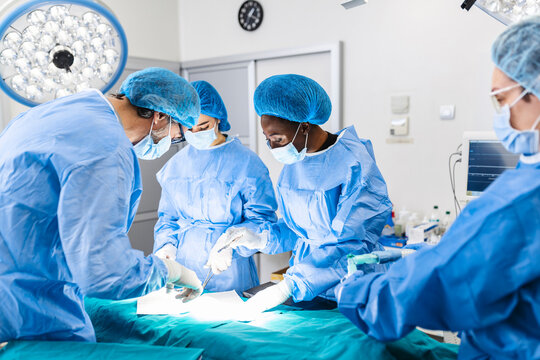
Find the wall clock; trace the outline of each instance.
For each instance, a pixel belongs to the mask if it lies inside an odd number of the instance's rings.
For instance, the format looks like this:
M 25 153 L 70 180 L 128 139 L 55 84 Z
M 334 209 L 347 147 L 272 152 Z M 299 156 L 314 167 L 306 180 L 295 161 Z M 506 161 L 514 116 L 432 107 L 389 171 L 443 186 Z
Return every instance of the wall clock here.
M 258 1 L 248 0 L 243 3 L 240 8 L 238 14 L 238 20 L 240 25 L 244 30 L 249 31 L 253 31 L 257 29 L 261 25 L 263 18 L 263 9 L 261 5 Z

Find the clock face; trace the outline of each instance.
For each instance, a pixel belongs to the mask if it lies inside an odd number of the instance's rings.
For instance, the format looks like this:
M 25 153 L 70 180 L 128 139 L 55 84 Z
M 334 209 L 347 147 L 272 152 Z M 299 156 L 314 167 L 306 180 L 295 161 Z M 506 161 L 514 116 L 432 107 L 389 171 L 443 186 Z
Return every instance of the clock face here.
M 240 8 L 238 15 L 238 20 L 240 25 L 244 30 L 249 31 L 253 31 L 257 29 L 261 25 L 263 17 L 263 10 L 261 5 L 259 2 L 252 0 L 248 0 L 243 3 Z

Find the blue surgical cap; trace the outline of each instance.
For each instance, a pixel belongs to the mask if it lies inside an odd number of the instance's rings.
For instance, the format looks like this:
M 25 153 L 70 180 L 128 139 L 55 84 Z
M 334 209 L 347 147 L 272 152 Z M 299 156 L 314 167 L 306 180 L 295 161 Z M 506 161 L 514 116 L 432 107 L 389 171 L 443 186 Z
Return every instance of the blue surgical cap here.
M 133 105 L 170 115 L 173 120 L 181 123 L 190 129 L 194 124 L 193 120 L 198 117 L 200 109 L 199 99 L 196 91 L 187 81 L 177 74 L 167 69 L 152 67 L 130 74 L 122 84 L 119 91 L 126 96 Z
M 193 81 L 191 84 L 196 90 L 200 99 L 201 113 L 202 114 L 215 118 L 220 120 L 219 127 L 219 131 L 228 131 L 231 127 L 228 121 L 227 111 L 225 105 L 216 89 L 209 83 L 205 81 Z
M 502 33 L 496 40 L 492 47 L 492 58 L 496 66 L 511 78 L 537 97 L 540 98 L 540 16 L 535 16 L 511 26 Z
M 293 74 L 271 76 L 266 79 L 256 88 L 254 96 L 254 103 L 256 112 L 259 116 L 266 115 L 270 115 L 296 122 L 306 122 L 318 125 L 323 124 L 329 119 L 332 108 L 331 102 L 329 97 L 323 88 L 315 81 L 304 76 Z

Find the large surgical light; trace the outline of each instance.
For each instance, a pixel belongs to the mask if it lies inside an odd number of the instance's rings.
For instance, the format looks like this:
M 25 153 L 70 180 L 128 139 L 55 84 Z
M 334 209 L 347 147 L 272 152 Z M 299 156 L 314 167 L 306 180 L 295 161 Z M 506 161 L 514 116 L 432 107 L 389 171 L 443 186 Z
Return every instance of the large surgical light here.
M 506 25 L 509 25 L 527 17 L 540 14 L 540 0 L 465 0 L 461 6 L 464 9 L 469 10 L 474 5 L 501 22 Z
M 0 10 L 2 18 L 0 22 L 0 86 L 10 97 L 27 106 L 34 106 L 50 100 L 82 91 L 89 88 L 95 88 L 105 92 L 111 88 L 119 78 L 125 66 L 127 58 L 127 40 L 121 25 L 110 10 L 98 1 L 88 0 L 58 0 L 40 1 L 35 0 L 22 3 L 18 1 L 10 1 Z

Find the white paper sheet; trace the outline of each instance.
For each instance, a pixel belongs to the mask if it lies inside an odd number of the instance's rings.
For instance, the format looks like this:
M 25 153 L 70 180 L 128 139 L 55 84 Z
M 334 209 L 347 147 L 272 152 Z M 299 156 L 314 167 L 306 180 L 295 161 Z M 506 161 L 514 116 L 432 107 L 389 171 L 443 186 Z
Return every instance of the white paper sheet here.
M 188 314 L 200 319 L 209 320 L 224 320 L 236 318 L 242 311 L 244 302 L 237 294 L 234 290 L 225 292 L 210 293 L 204 294 L 198 298 L 187 303 L 182 303 L 182 301 L 174 297 L 179 293 L 176 291 L 168 292 L 163 288 L 158 291 L 149 294 L 143 297 L 138 298 L 137 303 L 137 314 L 142 315 L 175 315 Z

